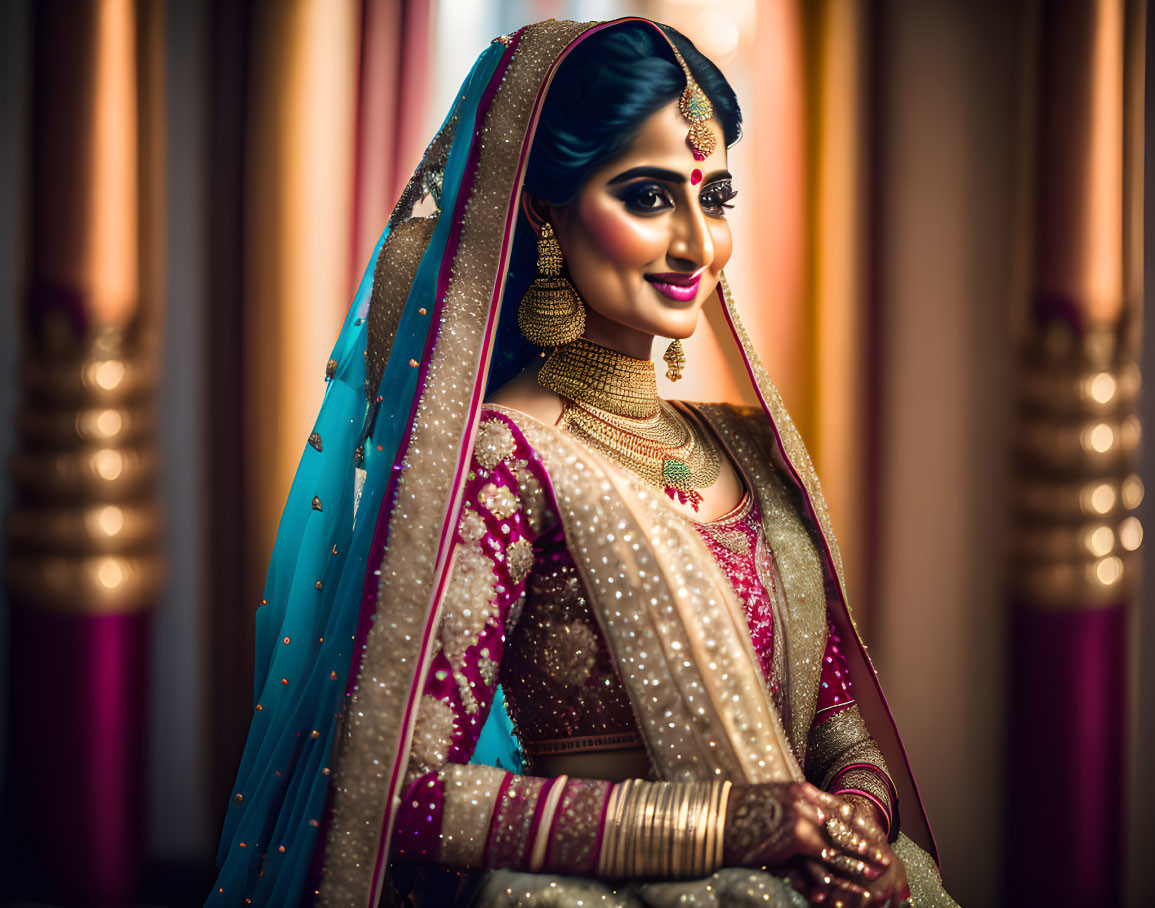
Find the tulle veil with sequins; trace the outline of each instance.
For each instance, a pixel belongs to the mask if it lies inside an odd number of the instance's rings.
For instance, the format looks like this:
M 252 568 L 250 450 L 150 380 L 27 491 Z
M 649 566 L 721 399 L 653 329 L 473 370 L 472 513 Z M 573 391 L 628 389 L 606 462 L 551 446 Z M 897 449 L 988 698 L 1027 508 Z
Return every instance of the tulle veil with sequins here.
M 462 489 L 485 388 L 499 386 L 537 352 L 517 330 L 516 310 L 521 291 L 509 274 L 524 170 L 541 105 L 554 72 L 568 51 L 599 29 L 648 20 L 624 19 L 608 23 L 541 22 L 495 40 L 479 56 L 388 221 L 354 297 L 325 371 L 326 392 L 281 517 L 258 618 L 252 721 L 223 829 L 210 905 L 376 904 L 384 885 L 393 821 L 425 673 L 443 609 Z M 806 450 L 761 366 L 723 281 L 716 298 L 745 373 L 740 377 L 762 408 L 780 467 L 796 486 L 823 559 L 823 571 L 841 593 L 838 618 L 845 639 L 858 642 L 847 612 L 837 547 Z M 863 712 L 895 772 L 908 833 L 933 854 L 934 847 L 899 740 L 861 644 L 850 648 L 856 687 L 868 693 Z M 483 733 L 483 751 L 509 741 L 501 710 L 495 708 Z M 419 204 L 435 212 L 417 216 Z

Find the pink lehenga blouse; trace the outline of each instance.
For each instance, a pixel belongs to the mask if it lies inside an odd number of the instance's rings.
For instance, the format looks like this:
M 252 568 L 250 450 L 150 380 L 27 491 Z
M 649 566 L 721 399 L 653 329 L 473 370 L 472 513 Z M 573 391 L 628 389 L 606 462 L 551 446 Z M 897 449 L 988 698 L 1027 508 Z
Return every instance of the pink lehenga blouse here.
M 555 777 L 543 766 L 554 755 L 612 751 L 645 746 L 637 718 L 557 516 L 557 504 L 546 467 L 509 412 L 494 407 L 483 412 L 464 493 L 453 585 L 458 606 L 443 621 L 421 702 L 393 845 L 394 860 L 463 868 L 508 867 L 595 876 L 610 781 Z M 752 645 L 765 682 L 786 728 L 792 725 L 785 594 L 756 497 L 747 487 L 738 506 L 709 523 L 689 520 L 740 600 Z M 885 763 L 855 704 L 854 688 L 836 624 L 828 614 L 817 698 L 806 745 L 806 778 L 828 791 L 861 793 L 876 804 L 889 829 L 898 797 Z M 525 760 L 524 773 L 469 764 L 500 682 Z

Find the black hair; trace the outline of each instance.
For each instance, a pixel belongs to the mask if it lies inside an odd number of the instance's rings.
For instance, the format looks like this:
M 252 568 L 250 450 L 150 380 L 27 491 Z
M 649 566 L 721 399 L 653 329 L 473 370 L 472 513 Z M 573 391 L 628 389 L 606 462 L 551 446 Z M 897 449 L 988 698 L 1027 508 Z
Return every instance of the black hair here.
M 741 133 L 741 115 L 736 96 L 721 71 L 682 34 L 669 26 L 636 21 L 604 29 L 584 40 L 562 62 L 546 96 L 527 166 L 524 187 L 529 196 L 557 206 L 573 202 L 594 170 L 621 153 L 633 142 L 646 118 L 680 96 L 686 85 L 686 76 L 669 45 L 672 41 L 695 79 L 710 100 L 727 147 L 737 141 Z M 523 212 L 518 218 L 499 326 L 499 345 L 491 365 L 489 387 L 496 388 L 512 377 L 540 349 L 522 337 L 517 326 L 517 303 L 536 274 L 536 235 Z
M 684 72 L 674 57 L 666 39 L 651 24 L 639 22 L 604 30 L 583 41 L 563 62 L 547 94 L 527 168 L 524 188 L 533 196 L 555 205 L 565 205 L 574 199 L 593 170 L 624 151 L 635 138 L 644 120 L 681 95 L 686 83 Z M 723 74 L 680 33 L 665 25 L 659 26 L 678 49 L 696 81 L 710 99 L 728 147 L 740 137 L 741 116 L 735 94 Z

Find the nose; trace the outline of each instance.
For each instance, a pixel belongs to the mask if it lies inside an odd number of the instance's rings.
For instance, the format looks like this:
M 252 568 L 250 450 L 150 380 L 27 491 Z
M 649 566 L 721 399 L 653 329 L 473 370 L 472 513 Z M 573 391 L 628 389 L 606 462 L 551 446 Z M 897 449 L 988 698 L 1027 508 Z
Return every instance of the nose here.
M 671 221 L 672 234 L 667 256 L 668 262 L 673 270 L 692 272 L 710 264 L 714 257 L 714 244 L 707 220 L 694 198 L 690 203 L 678 206 Z

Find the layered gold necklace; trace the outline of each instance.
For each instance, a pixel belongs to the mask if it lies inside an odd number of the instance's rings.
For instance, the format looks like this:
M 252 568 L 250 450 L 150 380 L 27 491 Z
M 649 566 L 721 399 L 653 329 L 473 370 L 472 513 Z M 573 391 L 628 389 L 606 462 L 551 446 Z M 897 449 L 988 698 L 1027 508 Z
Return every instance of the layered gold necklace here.
M 720 460 L 716 444 L 701 427 L 658 396 L 653 361 L 635 359 L 582 338 L 555 349 L 538 373 L 538 382 L 566 400 L 559 425 L 614 461 L 683 503 L 690 503 L 696 511 L 702 499 L 699 491 L 712 485 L 719 476 Z

